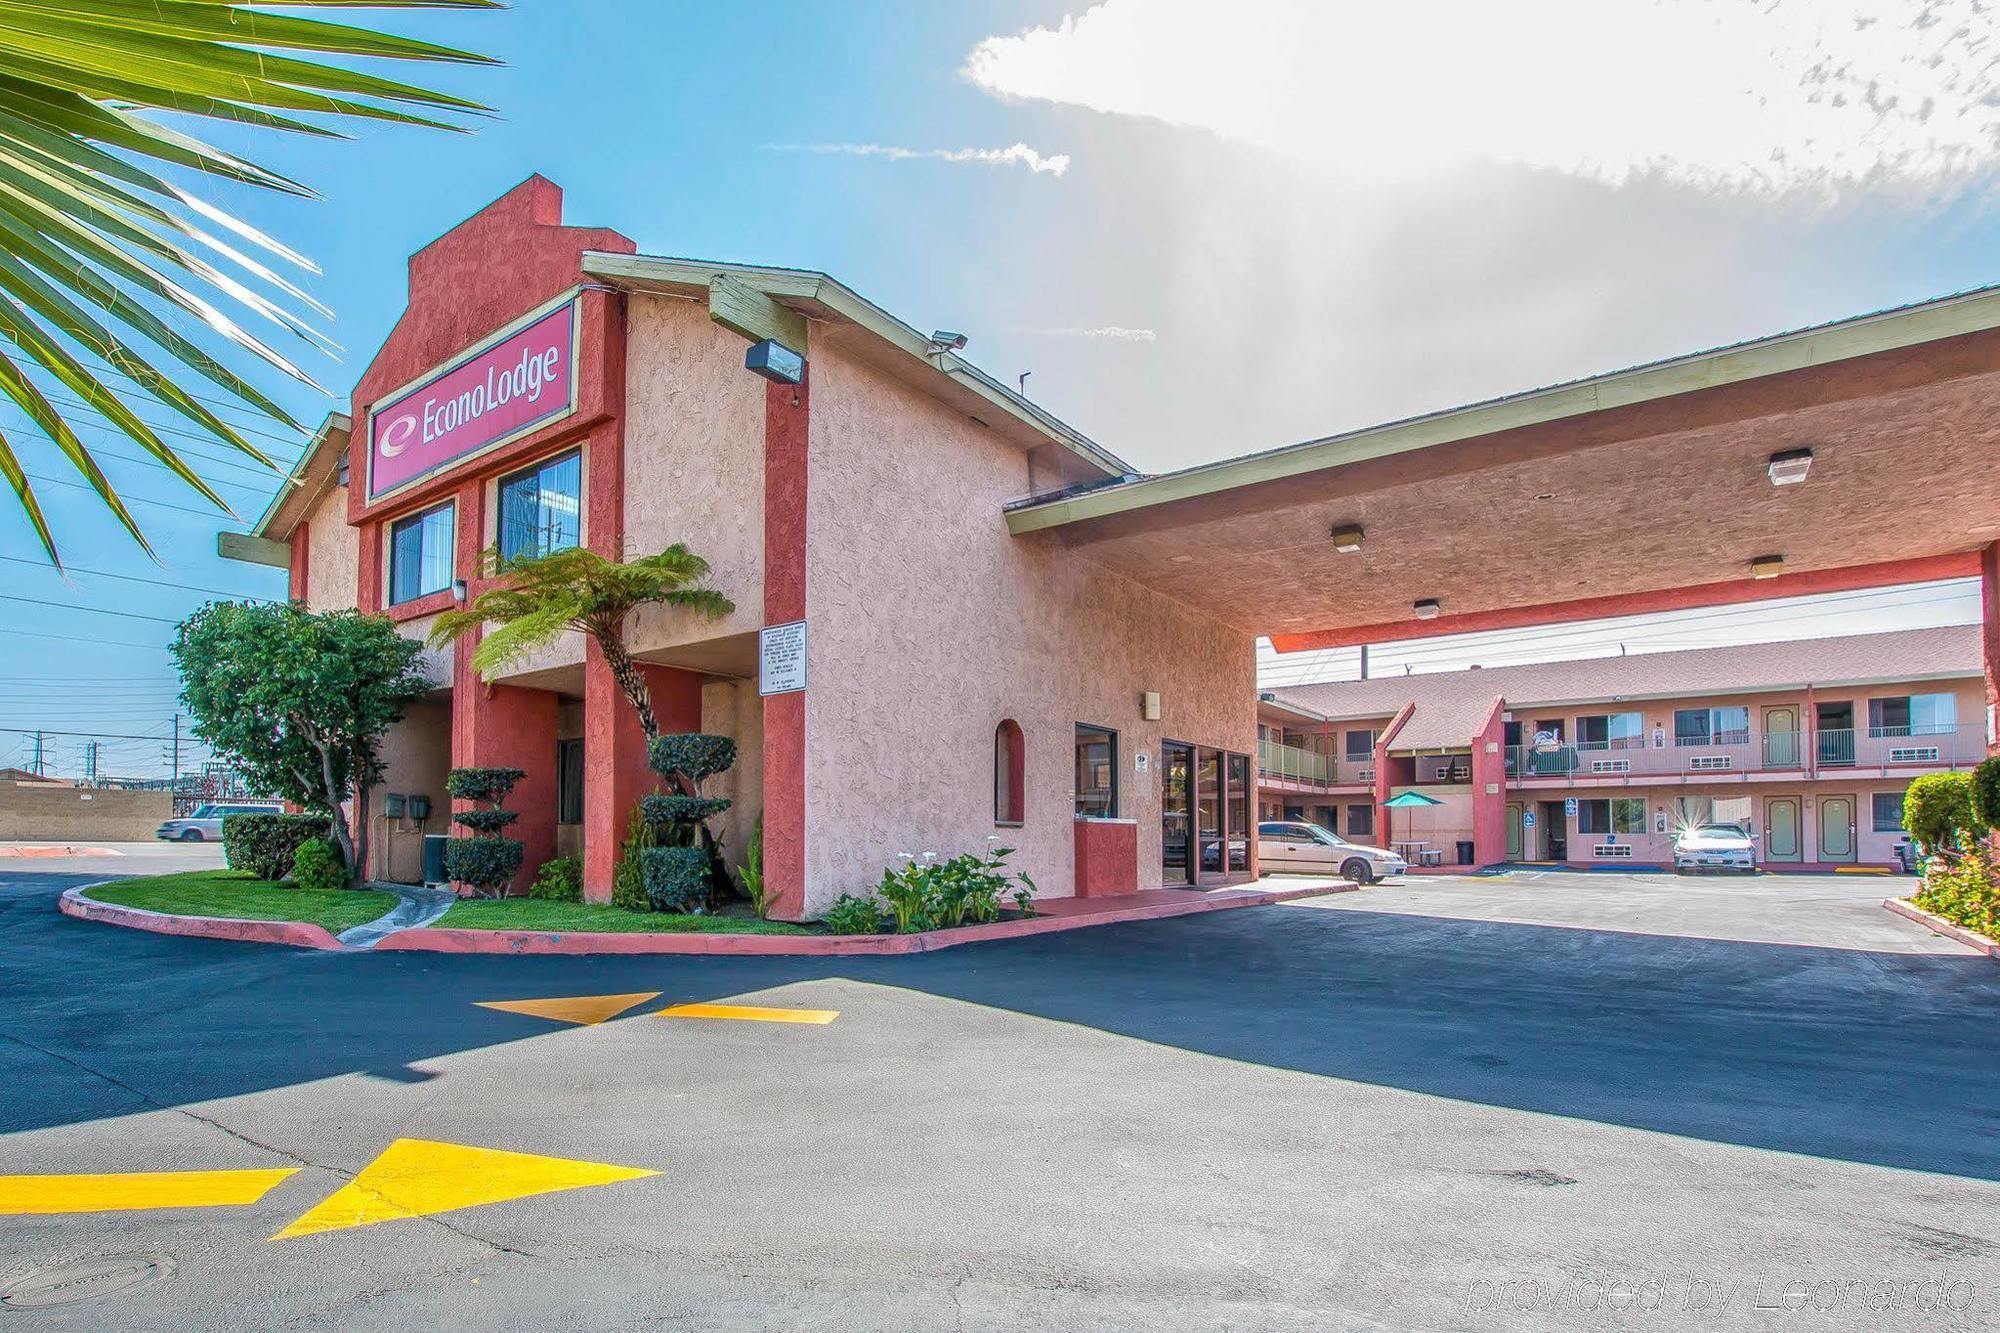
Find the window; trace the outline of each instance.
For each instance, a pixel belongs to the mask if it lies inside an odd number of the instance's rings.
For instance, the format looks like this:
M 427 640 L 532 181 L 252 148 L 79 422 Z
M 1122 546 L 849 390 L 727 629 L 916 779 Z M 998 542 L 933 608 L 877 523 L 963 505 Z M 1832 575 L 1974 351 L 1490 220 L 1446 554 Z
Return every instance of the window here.
M 994 741 L 994 820 L 996 825 L 1018 827 L 1024 822 L 1024 737 L 1018 723 L 1011 719 L 1004 719 L 997 726 Z
M 1643 834 L 1646 830 L 1646 801 L 1636 798 L 1619 798 L 1611 800 L 1611 832 L 1618 834 Z
M 1746 705 L 1701 709 L 1682 709 L 1675 712 L 1675 746 L 1740 745 L 1749 743 L 1749 711 Z
M 1872 795 L 1873 831 L 1879 833 L 1898 833 L 1904 831 L 1904 792 L 1879 792 Z
M 1576 831 L 1580 834 L 1602 834 L 1610 832 L 1610 801 L 1606 799 L 1586 799 L 1577 801 Z
M 1870 736 L 1879 738 L 1937 734 L 1954 730 L 1956 725 L 1956 697 L 1951 694 L 1918 695 L 1871 698 L 1868 703 Z
M 1373 835 L 1373 828 L 1375 807 L 1371 804 L 1351 804 L 1346 807 L 1346 834 L 1352 838 L 1365 838 Z
M 444 590 L 452 584 L 453 571 L 454 507 L 448 502 L 391 524 L 390 532 L 391 564 L 389 600 L 392 605 Z
M 1251 844 L 1247 833 L 1251 823 L 1251 775 L 1248 755 L 1228 754 L 1225 760 L 1225 775 L 1227 786 L 1227 809 L 1228 869 L 1232 872 L 1248 871 Z
M 1078 817 L 1115 817 L 1117 810 L 1116 770 L 1117 766 L 1117 733 L 1109 729 L 1078 723 L 1075 729 L 1075 812 Z
M 584 742 L 580 739 L 558 741 L 557 767 L 558 785 L 558 821 L 562 824 L 581 824 L 583 817 L 584 785 Z
M 1372 729 L 1348 730 L 1344 736 L 1345 758 L 1351 761 L 1367 761 L 1373 757 L 1376 734 Z
M 1622 712 L 1613 714 L 1585 715 L 1577 717 L 1577 734 L 1579 744 L 1600 749 L 1624 749 L 1641 747 L 1644 743 L 1642 714 L 1635 712 Z
M 502 480 L 499 486 L 499 549 L 502 560 L 533 558 L 580 544 L 581 454 L 573 451 Z

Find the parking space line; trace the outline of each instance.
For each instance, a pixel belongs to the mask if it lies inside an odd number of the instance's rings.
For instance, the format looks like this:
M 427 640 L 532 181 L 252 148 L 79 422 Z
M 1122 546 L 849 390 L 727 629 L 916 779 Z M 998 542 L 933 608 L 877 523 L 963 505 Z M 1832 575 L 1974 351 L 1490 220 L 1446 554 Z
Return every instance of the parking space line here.
M 294 1174 L 298 1168 L 95 1174 L 0 1176 L 0 1215 L 50 1214 L 180 1208 L 242 1206 L 257 1203 L 270 1190 Z
M 780 1008 L 707 1003 L 689 1003 L 672 1006 L 657 1013 L 654 1017 L 726 1019 L 799 1024 L 829 1024 L 839 1016 L 838 1011 L 811 1009 Z

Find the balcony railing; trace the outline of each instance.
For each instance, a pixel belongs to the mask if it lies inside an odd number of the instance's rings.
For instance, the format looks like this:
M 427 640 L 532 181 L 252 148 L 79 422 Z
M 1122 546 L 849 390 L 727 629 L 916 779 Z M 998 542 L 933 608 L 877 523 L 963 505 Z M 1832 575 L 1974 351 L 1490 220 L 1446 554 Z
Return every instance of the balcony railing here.
M 1735 731 L 1704 737 L 1676 737 L 1662 747 L 1629 742 L 1566 742 L 1554 746 L 1511 746 L 1506 753 L 1507 775 L 1514 782 L 1553 778 L 1688 777 L 1710 774 L 1820 770 L 1891 772 L 1908 769 L 1973 767 L 1988 754 L 1983 724 L 1964 724 L 1950 727 L 1910 727 L 1769 732 Z
M 1281 780 L 1329 787 L 1339 781 L 1337 762 L 1333 757 L 1266 739 L 1260 739 L 1258 749 L 1259 776 Z

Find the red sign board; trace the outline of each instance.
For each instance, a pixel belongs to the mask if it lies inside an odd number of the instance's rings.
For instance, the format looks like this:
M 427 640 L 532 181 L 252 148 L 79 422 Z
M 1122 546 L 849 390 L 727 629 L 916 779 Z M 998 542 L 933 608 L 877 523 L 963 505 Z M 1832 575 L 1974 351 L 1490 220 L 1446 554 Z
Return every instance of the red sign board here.
M 573 299 L 435 371 L 416 384 L 376 403 L 369 411 L 368 498 L 373 501 L 469 456 L 487 450 L 575 410 L 576 303 Z

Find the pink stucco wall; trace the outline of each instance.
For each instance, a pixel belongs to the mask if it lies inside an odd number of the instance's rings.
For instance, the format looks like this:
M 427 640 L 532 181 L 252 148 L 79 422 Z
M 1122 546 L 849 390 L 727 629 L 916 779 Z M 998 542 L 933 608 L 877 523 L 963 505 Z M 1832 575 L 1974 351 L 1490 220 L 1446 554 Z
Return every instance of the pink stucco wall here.
M 1634 785 L 1628 788 L 1596 788 L 1573 792 L 1579 799 L 1641 799 L 1647 810 L 1645 833 L 1615 835 L 1618 843 L 1631 845 L 1634 863 L 1670 863 L 1680 798 L 1747 799 L 1751 802 L 1752 832 L 1757 836 L 1760 859 L 1767 859 L 1767 802 L 1774 797 L 1799 800 L 1801 854 L 1796 860 L 1803 864 L 1831 863 L 1842 859 L 1830 855 L 1820 846 L 1819 807 L 1826 796 L 1852 799 L 1856 854 L 1844 859 L 1858 864 L 1892 865 L 1902 832 L 1875 832 L 1872 817 L 1873 796 L 1878 793 L 1901 795 L 1907 785 L 1906 778 L 1877 776 L 1807 781 L 1654 786 Z M 1584 863 L 1601 863 L 1591 848 L 1609 841 L 1607 835 L 1577 833 L 1575 816 L 1567 821 L 1569 860 Z M 1513 803 L 1563 799 L 1563 793 L 1531 792 L 1509 794 Z M 1666 814 L 1668 833 L 1655 833 L 1660 814 Z
M 359 561 L 358 530 L 347 523 L 347 489 L 333 485 L 307 515 L 307 605 L 315 610 L 353 608 L 358 604 L 356 583 Z
M 1000 508 L 1027 489 L 1026 460 L 1012 444 L 848 355 L 839 336 L 815 336 L 808 509 L 807 909 L 817 912 L 841 892 L 866 888 L 900 853 L 981 851 L 989 835 L 1000 836 L 1047 895 L 1073 892 L 1073 727 L 1081 720 L 1119 731 L 1120 815 L 1137 820 L 1141 887 L 1159 885 L 1161 861 L 1160 741 L 1169 738 L 1255 755 L 1255 665 L 1252 639 L 1210 617 L 1115 576 L 1050 537 L 1010 538 Z M 992 750 L 995 728 L 1006 717 L 1021 724 L 1026 752 L 1026 821 L 1019 829 L 996 829 L 993 819 Z M 1139 696 L 1150 689 L 1162 695 L 1163 719 L 1142 721 Z

